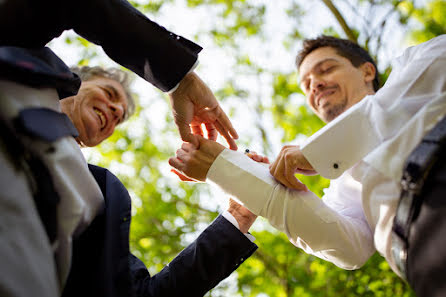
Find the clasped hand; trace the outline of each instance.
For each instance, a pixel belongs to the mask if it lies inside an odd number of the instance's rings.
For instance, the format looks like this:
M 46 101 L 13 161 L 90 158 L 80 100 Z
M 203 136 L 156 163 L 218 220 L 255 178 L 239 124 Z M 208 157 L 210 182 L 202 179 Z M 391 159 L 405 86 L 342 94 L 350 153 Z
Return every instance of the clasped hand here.
M 306 159 L 302 153 L 299 146 L 288 145 L 283 147 L 276 160 L 270 166 L 270 172 L 275 178 L 278 181 L 288 188 L 299 190 L 307 191 L 309 189 L 295 177 L 295 173 L 298 173 L 308 175 L 313 175 L 317 173 Z
M 205 181 L 207 173 L 209 169 L 219 154 L 224 150 L 224 146 L 214 141 L 205 139 L 201 136 L 197 136 L 198 146 L 190 143 L 183 143 L 181 148 L 176 151 L 176 156 L 169 159 L 169 164 L 176 169 L 172 171 L 179 176 L 182 181 Z

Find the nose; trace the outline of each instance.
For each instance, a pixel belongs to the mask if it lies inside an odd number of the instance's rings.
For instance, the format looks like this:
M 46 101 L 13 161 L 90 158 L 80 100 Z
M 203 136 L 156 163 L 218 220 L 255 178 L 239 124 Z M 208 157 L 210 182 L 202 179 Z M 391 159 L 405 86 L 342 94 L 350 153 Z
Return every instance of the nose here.
M 314 93 L 315 93 L 321 89 L 325 86 L 325 82 L 320 78 L 316 76 L 314 76 L 311 81 L 311 86 L 310 84 L 311 92 Z

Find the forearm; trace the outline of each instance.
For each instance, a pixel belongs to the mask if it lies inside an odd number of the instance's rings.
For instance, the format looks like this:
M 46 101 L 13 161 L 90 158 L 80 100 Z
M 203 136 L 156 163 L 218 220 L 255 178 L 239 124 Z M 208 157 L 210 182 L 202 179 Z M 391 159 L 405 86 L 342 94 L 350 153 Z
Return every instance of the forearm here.
M 168 91 L 175 87 L 196 63 L 201 47 L 186 39 L 170 32 L 163 27 L 150 20 L 124 0 L 84 0 L 75 4 L 70 20 L 70 24 L 75 31 L 90 41 L 102 46 L 106 53 L 115 61 L 131 70 L 163 91 Z
M 253 161 L 241 154 L 225 150 L 215 161 L 208 174 L 208 178 L 219 186 L 230 195 L 237 198 L 252 212 L 268 219 L 273 226 L 286 234 L 292 243 L 308 252 L 330 261 L 341 267 L 351 269 L 359 267 L 373 252 L 373 240 L 367 224 L 363 218 L 344 217 L 325 205 L 323 201 L 311 192 L 301 192 L 288 189 L 277 183 L 269 174 L 267 167 Z M 226 155 L 231 155 L 230 161 L 225 158 Z
M 155 296 L 159 297 L 164 296 L 202 296 L 209 290 L 214 287 L 222 280 L 228 276 L 254 252 L 258 248 L 229 222 L 224 218 L 219 216 L 212 224 L 201 233 L 199 237 L 176 257 L 159 273 L 150 278 L 145 270 L 139 266 L 134 266 L 137 271 L 133 271 L 135 287 L 137 291 L 137 296 Z

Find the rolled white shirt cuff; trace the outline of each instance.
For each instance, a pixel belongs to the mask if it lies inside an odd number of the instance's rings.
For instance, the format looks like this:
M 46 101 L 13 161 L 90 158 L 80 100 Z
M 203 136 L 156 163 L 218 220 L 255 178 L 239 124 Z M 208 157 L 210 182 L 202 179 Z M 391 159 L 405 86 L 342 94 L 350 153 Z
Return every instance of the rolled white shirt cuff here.
M 235 226 L 239 231 L 240 229 L 239 225 L 237 221 L 231 213 L 230 214 L 227 210 L 222 213 L 222 216 Z M 252 242 L 256 241 L 255 240 L 255 237 L 252 235 L 248 233 L 244 233 L 245 236 Z

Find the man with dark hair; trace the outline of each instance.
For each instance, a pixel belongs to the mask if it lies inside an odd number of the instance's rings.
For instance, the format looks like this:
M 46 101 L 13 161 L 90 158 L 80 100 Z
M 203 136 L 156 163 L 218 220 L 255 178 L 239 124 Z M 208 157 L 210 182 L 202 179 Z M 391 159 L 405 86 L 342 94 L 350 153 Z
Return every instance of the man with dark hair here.
M 344 85 L 339 88 L 339 93 L 337 100 L 331 100 L 327 108 L 319 110 L 315 104 L 326 104 L 323 102 L 316 102 L 316 98 L 309 96 L 307 97 L 309 105 L 316 114 L 325 122 L 329 122 L 346 110 L 361 100 L 367 95 L 374 94 L 379 87 L 379 82 L 378 73 L 375 62 L 365 50 L 356 44 L 348 40 L 335 38 L 328 36 L 322 36 L 315 39 L 309 39 L 304 41 L 302 50 L 298 55 L 296 59 L 296 65 L 299 70 L 306 56 L 318 49 L 323 50 L 320 54 L 321 58 L 318 62 L 317 69 L 321 75 L 328 75 L 339 66 L 348 66 L 341 69 L 345 71 L 339 72 L 336 84 Z M 301 88 L 307 95 L 310 88 L 310 81 L 305 73 L 305 76 L 301 76 Z M 361 81 L 354 81 L 354 79 L 358 79 L 362 76 L 354 74 L 360 74 L 363 70 L 368 72 L 367 85 L 362 87 Z M 335 90 L 336 86 L 332 84 L 328 90 Z M 342 61 L 341 57 L 345 58 Z M 320 80 L 315 83 L 320 83 Z M 357 72 L 352 74 L 351 72 Z M 357 87 L 358 83 L 360 87 Z
M 296 65 L 298 69 L 302 63 L 306 56 L 316 49 L 323 47 L 329 47 L 335 49 L 338 55 L 347 58 L 351 62 L 353 66 L 358 67 L 367 62 L 371 63 L 377 69 L 375 62 L 368 52 L 356 43 L 346 39 L 342 39 L 331 36 L 323 35 L 319 37 L 314 39 L 305 39 L 303 43 L 303 48 L 296 57 Z M 374 80 L 373 81 L 373 87 L 375 92 L 379 90 L 380 85 L 378 72 L 376 71 Z
M 229 194 L 238 199 L 253 213 L 266 217 L 273 226 L 286 233 L 292 243 L 306 251 L 346 269 L 358 269 L 377 250 L 385 257 L 394 271 L 407 279 L 419 296 L 445 296 L 443 275 L 446 271 L 446 256 L 440 249 L 446 244 L 444 156 L 446 120 L 442 120 L 446 113 L 446 36 L 440 36 L 420 45 L 408 49 L 393 64 L 393 70 L 384 87 L 375 94 L 374 85 L 377 70 L 372 62 L 366 61 L 355 66 L 340 47 L 327 45 L 333 38 L 321 37 L 309 43 L 297 60 L 301 87 L 307 96 L 307 102 L 319 117 L 329 124 L 305 141 L 302 146 L 285 146 L 269 170 L 218 144 L 200 138 L 200 150 L 185 143 L 170 164 L 190 177 L 199 180 L 210 179 Z M 334 178 L 321 200 L 296 179 L 295 173 L 311 174 L 318 173 L 327 178 Z M 339 44 L 351 44 L 340 40 Z M 415 155 L 410 153 L 416 148 Z

